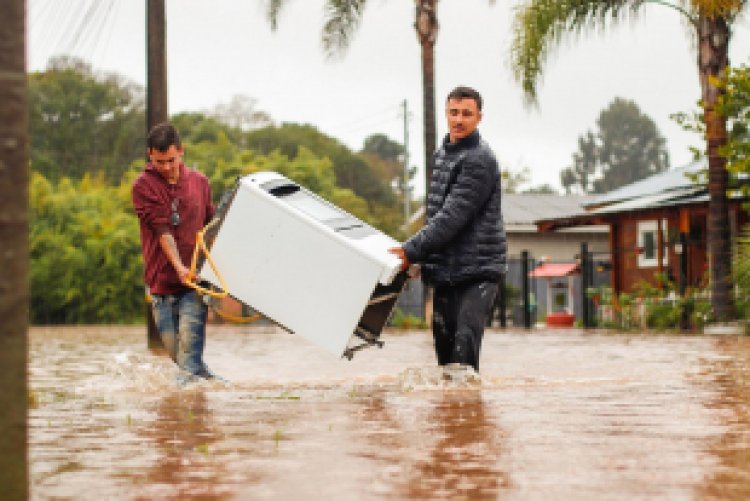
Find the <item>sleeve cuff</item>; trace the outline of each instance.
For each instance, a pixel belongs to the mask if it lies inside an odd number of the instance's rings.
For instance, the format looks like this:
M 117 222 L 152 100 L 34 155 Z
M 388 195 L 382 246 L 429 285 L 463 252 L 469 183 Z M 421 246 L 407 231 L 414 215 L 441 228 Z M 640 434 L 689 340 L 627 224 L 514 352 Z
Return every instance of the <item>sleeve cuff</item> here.
M 410 263 L 415 263 L 419 261 L 419 259 L 416 250 L 411 242 L 407 240 L 402 246 L 403 249 L 407 258 Z

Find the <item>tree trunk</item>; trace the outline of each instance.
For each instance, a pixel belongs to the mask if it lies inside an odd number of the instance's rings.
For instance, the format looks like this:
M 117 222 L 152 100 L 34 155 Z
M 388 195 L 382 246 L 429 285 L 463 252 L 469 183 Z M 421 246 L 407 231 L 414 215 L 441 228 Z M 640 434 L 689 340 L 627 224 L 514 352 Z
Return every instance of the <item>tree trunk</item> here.
M 437 0 L 415 0 L 416 6 L 416 14 L 415 27 L 421 47 L 423 92 L 423 115 L 425 158 L 425 194 L 429 190 L 432 168 L 432 156 L 436 147 L 434 64 L 434 47 L 438 30 L 437 11 Z
M 701 14 L 698 23 L 698 60 L 706 133 L 709 176 L 709 216 L 707 229 L 712 306 L 717 320 L 728 320 L 734 318 L 734 310 L 731 295 L 732 286 L 731 271 L 731 249 L 729 215 L 727 199 L 728 173 L 726 167 L 726 159 L 720 155 L 719 150 L 727 141 L 726 118 L 719 113 L 716 108 L 719 97 L 724 91 L 717 85 L 717 81 L 724 78 L 724 72 L 728 64 L 728 47 L 730 36 L 729 26 L 726 18 L 719 16 L 711 17 Z
M 425 197 L 428 193 L 432 172 L 432 156 L 436 147 L 435 99 L 434 68 L 434 47 L 438 30 L 437 11 L 437 0 L 415 0 L 416 8 L 415 28 L 421 48 L 423 92 L 423 112 L 425 168 Z M 423 317 L 428 324 L 432 323 L 432 292 L 430 287 L 425 286 L 423 290 L 423 302 L 424 306 Z
M 0 10 L 3 14 L 3 20 L 0 24 L 0 240 L 2 247 L 0 254 L 0 269 L 4 270 L 0 284 L 0 370 L 1 404 L 0 421 L 0 481 L 5 499 L 28 499 L 27 437 L 27 411 L 28 397 L 26 365 L 27 351 L 28 291 L 28 150 L 27 83 L 25 61 L 25 26 L 26 0 L 0 0 Z

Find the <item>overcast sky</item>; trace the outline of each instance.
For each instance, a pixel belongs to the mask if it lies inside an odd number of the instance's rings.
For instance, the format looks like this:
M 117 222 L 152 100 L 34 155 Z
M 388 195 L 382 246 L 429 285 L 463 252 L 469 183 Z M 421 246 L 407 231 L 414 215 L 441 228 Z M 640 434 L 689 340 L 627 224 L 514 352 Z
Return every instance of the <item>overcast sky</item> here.
M 337 60 L 326 60 L 320 44 L 324 0 L 291 0 L 282 12 L 278 32 L 272 32 L 266 20 L 262 0 L 167 0 L 168 71 L 170 113 L 206 110 L 239 94 L 257 98 L 259 109 L 268 112 L 276 122 L 310 123 L 357 151 L 369 134 L 384 133 L 401 143 L 404 136 L 401 103 L 406 98 L 410 110 L 409 145 L 413 164 L 423 169 L 423 143 L 420 50 L 413 27 L 415 3 L 411 0 L 370 0 L 350 49 Z M 519 85 L 513 81 L 508 61 L 514 1 L 498 0 L 493 7 L 487 0 L 440 0 L 438 6 L 440 29 L 436 46 L 436 94 L 439 137 L 446 133 L 442 108 L 444 97 L 455 85 L 471 85 L 485 97 L 484 117 L 479 130 L 495 151 L 502 165 L 514 171 L 528 166 L 532 174 L 531 184 L 549 183 L 559 188 L 559 171 L 568 166 L 579 135 L 594 127 L 597 116 L 616 96 L 631 99 L 654 120 L 667 141 L 673 167 L 690 161 L 689 146 L 702 142 L 694 133 L 684 132 L 669 118 L 670 113 L 693 110 L 700 96 L 693 36 L 675 11 L 659 5 L 647 6 L 640 17 L 605 31 L 571 39 L 556 51 L 546 68 L 536 109 L 525 108 Z M 68 52 L 90 61 L 96 70 L 118 72 L 143 85 L 145 81 L 145 0 L 29 0 L 29 70 L 43 70 L 51 56 Z M 750 62 L 750 23 L 745 15 L 735 25 L 729 61 L 736 65 Z

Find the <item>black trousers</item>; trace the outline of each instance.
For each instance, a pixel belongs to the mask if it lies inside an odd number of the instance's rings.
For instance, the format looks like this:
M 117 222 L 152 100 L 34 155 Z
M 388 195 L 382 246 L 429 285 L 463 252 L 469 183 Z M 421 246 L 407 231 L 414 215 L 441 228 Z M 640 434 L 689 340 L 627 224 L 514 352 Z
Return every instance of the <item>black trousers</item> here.
M 482 281 L 456 285 L 436 285 L 434 294 L 432 327 L 438 364 L 459 363 L 473 366 L 475 370 L 479 370 L 479 360 L 482 339 L 486 321 L 494 303 L 498 288 L 497 282 Z

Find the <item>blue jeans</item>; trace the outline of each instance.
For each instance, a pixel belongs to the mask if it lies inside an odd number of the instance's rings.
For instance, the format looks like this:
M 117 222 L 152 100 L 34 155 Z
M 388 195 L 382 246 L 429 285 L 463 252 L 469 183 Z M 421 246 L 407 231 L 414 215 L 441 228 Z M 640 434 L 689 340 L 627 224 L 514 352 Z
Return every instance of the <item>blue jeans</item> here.
M 193 289 L 173 295 L 151 295 L 151 303 L 155 321 L 162 340 L 171 357 L 180 368 L 191 374 L 198 374 L 204 368 L 203 357 L 205 342 L 205 331 L 207 316 L 207 306 Z

